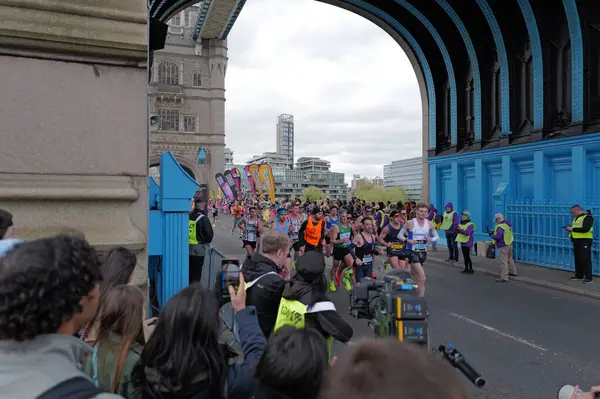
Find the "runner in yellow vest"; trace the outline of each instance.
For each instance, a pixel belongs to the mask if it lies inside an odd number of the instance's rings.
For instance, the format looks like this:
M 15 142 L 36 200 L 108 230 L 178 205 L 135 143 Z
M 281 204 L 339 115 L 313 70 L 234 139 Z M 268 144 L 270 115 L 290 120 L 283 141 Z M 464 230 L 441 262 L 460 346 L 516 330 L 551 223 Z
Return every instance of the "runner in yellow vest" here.
M 304 328 L 313 328 L 319 331 L 324 336 L 328 343 L 330 357 L 333 355 L 333 343 L 335 339 L 346 344 L 352 337 L 353 333 L 352 328 L 338 313 L 334 305 L 326 295 L 327 288 L 325 276 L 325 257 L 322 252 L 310 251 L 299 257 L 296 263 L 296 274 L 285 286 L 280 303 L 274 330 L 275 332 L 286 324 L 299 329 Z M 317 281 L 322 282 L 317 285 Z

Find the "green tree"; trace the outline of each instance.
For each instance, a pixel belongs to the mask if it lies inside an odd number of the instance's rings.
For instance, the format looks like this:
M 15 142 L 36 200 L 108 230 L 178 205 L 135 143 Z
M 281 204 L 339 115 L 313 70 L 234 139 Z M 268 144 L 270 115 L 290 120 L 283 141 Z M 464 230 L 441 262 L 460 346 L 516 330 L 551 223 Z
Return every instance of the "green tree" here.
M 302 200 L 312 202 L 321 200 L 325 198 L 325 193 L 317 187 L 312 186 L 303 190 L 303 195 L 301 198 Z

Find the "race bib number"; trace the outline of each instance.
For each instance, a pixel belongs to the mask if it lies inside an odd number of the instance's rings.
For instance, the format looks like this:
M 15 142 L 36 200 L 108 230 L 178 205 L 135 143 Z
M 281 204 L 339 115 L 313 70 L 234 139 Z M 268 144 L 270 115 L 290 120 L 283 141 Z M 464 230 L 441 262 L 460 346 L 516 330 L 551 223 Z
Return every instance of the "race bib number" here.
M 413 246 L 413 249 L 417 251 L 423 251 L 427 249 L 427 241 L 425 240 L 417 240 Z
M 364 256 L 362 260 L 363 264 L 368 264 L 372 263 L 373 259 L 372 256 Z
M 405 245 L 402 243 L 394 243 L 391 245 L 391 249 L 394 250 L 401 250 L 403 249 L 403 245 Z

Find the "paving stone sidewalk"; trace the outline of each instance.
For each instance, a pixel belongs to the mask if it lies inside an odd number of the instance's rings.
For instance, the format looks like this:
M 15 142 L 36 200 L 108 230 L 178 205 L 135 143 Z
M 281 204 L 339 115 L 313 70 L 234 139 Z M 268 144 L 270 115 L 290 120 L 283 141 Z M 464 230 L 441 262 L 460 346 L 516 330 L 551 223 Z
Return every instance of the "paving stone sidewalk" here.
M 544 287 L 600 300 L 600 278 L 596 277 L 594 283 L 585 285 L 580 281 L 570 281 L 573 272 L 547 268 L 538 266 L 520 263 L 516 263 L 518 273 L 518 277 L 510 277 L 513 281 Z M 476 273 L 478 272 L 497 277 L 500 277 L 500 272 L 499 259 L 492 259 L 472 255 L 473 267 Z M 458 263 L 451 264 L 444 262 L 448 257 L 448 252 L 446 247 L 438 247 L 438 252 L 428 252 L 428 261 L 459 269 L 464 268 L 463 258 L 461 253 Z

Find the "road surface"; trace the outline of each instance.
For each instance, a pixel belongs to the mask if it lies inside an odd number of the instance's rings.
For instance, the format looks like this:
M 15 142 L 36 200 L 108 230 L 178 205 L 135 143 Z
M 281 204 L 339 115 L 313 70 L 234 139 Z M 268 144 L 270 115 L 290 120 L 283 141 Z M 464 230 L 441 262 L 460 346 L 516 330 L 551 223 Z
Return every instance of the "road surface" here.
M 486 388 L 476 389 L 464 378 L 464 383 L 470 394 L 470 398 L 509 398 L 554 399 L 560 386 L 569 383 L 587 387 L 600 384 L 600 301 L 514 282 L 506 284 L 496 283 L 492 277 L 481 274 L 469 275 L 460 274 L 456 268 L 426 262 L 427 282 L 426 296 L 431 314 L 430 320 L 431 344 L 433 348 L 446 341 L 452 342 L 487 380 Z M 245 254 L 237 233 L 231 235 L 231 217 L 223 214 L 216 223 L 213 247 L 227 257 L 243 260 Z M 348 314 L 348 293 L 340 288 L 337 293 L 330 294 L 338 310 L 354 328 L 353 342 L 373 335 L 365 320 L 354 320 Z M 342 351 L 345 346 L 338 344 L 337 351 Z M 383 262 L 383 257 L 378 257 L 377 262 Z

